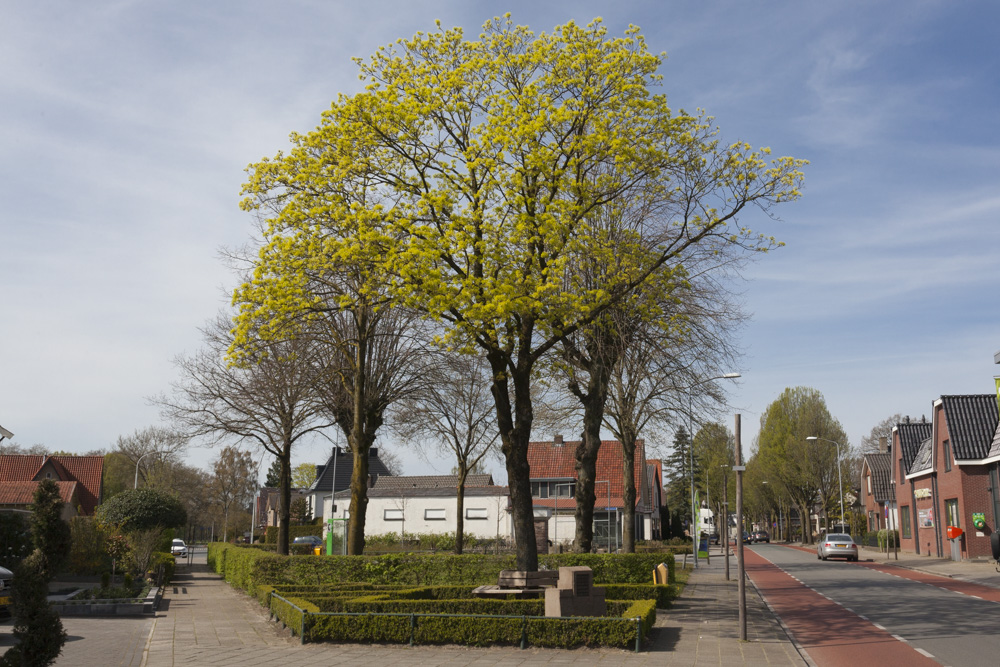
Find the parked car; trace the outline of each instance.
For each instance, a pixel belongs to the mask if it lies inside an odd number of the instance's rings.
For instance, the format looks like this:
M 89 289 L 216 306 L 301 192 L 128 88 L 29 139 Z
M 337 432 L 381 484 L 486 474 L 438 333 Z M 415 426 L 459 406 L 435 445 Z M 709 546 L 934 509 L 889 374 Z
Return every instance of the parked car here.
M 764 542 L 769 543 L 770 542 L 769 533 L 764 530 L 757 530 L 752 534 L 751 538 L 754 543 Z
M 323 547 L 324 543 L 321 537 L 313 535 L 306 536 L 295 537 L 292 544 L 299 545 L 307 545 L 311 548 L 319 547 Z
M 13 573 L 8 568 L 0 567 L 0 611 L 9 611 L 11 600 L 10 600 L 13 578 Z
M 850 535 L 841 533 L 830 533 L 821 536 L 817 548 L 817 558 L 825 561 L 829 558 L 844 558 L 849 561 L 858 561 L 858 546 L 853 540 Z
M 188 554 L 188 549 L 185 543 L 182 539 L 176 538 L 172 540 L 171 549 L 171 554 L 175 556 L 175 558 L 186 558 Z

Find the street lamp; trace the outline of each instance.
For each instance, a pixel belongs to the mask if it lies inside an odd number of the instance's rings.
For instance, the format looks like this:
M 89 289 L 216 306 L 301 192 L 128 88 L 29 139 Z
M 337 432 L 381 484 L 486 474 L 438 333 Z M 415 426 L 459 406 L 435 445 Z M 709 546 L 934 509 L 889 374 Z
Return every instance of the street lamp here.
M 691 526 L 692 542 L 692 551 L 694 558 L 694 569 L 698 568 L 698 552 L 699 540 L 697 516 L 697 510 L 695 503 L 694 469 L 693 446 L 694 442 L 693 421 L 693 397 L 692 390 L 701 385 L 719 379 L 731 379 L 740 378 L 742 374 L 733 372 L 718 376 L 703 379 L 688 386 L 686 390 L 689 401 L 689 410 L 688 414 L 689 430 L 690 488 L 692 522 Z
M 723 528 L 720 536 L 724 553 L 725 569 L 725 580 L 730 581 L 729 546 L 728 542 L 729 538 L 728 509 L 728 471 L 730 467 L 727 463 L 720 466 L 724 470 L 723 489 Z
M 144 454 L 137 459 L 135 471 L 134 488 L 135 490 L 137 487 L 139 464 L 142 459 L 151 454 L 155 453 L 153 450 Z
M 834 444 L 837 448 L 838 476 L 838 481 L 840 488 L 841 527 L 843 530 L 845 519 L 842 478 L 841 465 L 840 443 L 828 439 L 815 436 L 809 436 L 805 439 L 813 441 L 822 441 Z

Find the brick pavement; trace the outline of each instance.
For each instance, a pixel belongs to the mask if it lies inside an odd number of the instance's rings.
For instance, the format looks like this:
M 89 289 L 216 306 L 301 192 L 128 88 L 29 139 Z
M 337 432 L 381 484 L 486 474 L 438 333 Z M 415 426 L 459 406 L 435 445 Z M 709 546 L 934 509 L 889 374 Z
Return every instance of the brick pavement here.
M 738 640 L 737 588 L 733 558 L 732 579 L 726 582 L 722 558 L 715 556 L 692 573 L 684 594 L 669 610 L 660 610 L 652 635 L 641 653 L 612 649 L 561 650 L 505 647 L 482 649 L 453 646 L 410 646 L 303 644 L 269 619 L 266 612 L 252 598 L 232 589 L 206 567 L 202 550 L 195 565 L 180 565 L 174 583 L 165 591 L 164 604 L 154 618 L 92 619 L 63 618 L 70 638 L 56 667 L 173 667 L 181 665 L 200 665 L 252 667 L 295 664 L 354 665 L 365 662 L 452 666 L 505 665 L 594 665 L 617 664 L 666 666 L 685 665 L 801 665 L 806 664 L 751 585 L 747 587 L 748 642 Z M 10 621 L 0 626 L 0 649 L 10 632 Z

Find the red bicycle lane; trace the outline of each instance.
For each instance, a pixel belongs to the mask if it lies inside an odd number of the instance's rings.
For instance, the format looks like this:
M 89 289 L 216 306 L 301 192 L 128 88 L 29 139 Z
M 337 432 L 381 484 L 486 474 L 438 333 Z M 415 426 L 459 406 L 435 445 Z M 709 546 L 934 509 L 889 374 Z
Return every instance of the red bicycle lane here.
M 920 666 L 940 664 L 911 646 L 799 582 L 773 564 L 749 549 L 744 549 L 745 570 L 761 594 L 788 629 L 794 639 L 818 667 L 854 667 L 867 664 Z

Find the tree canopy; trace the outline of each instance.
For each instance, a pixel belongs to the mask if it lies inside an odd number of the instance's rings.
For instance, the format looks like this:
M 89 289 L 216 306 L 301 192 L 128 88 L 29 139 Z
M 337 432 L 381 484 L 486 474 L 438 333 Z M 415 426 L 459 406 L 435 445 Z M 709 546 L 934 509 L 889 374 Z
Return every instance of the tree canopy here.
M 440 29 L 380 49 L 368 60 L 357 60 L 365 91 L 338 97 L 313 132 L 292 135 L 293 150 L 250 166 L 243 207 L 266 216 L 265 238 L 253 277 L 235 293 L 240 309 L 233 349 L 285 333 L 290 319 L 331 305 L 329 296 L 315 292 L 316 276 L 334 275 L 352 280 L 337 302 L 345 310 L 379 301 L 417 309 L 445 324 L 440 342 L 464 351 L 479 347 L 490 365 L 497 420 L 511 490 L 519 569 L 537 569 L 527 455 L 533 414 L 530 390 L 536 364 L 566 337 L 652 282 L 667 289 L 690 249 L 699 245 L 764 250 L 775 242 L 738 224 L 738 214 L 751 204 L 762 208 L 798 197 L 803 161 L 788 157 L 771 159 L 768 149 L 753 150 L 748 143 L 720 144 L 710 118 L 670 110 L 665 96 L 650 92 L 659 82 L 660 57 L 650 53 L 638 29 L 631 26 L 621 38 L 612 38 L 598 19 L 584 27 L 571 22 L 539 36 L 505 16 L 488 22 L 477 40 L 467 40 L 461 29 Z M 603 267 L 598 276 L 573 270 L 581 264 Z
M 127 532 L 151 529 L 157 527 L 166 528 L 183 526 L 187 519 L 187 513 L 180 501 L 170 494 L 154 489 L 143 488 L 125 491 L 104 503 L 97 509 L 97 519 L 105 525 L 117 526 L 121 530 Z

